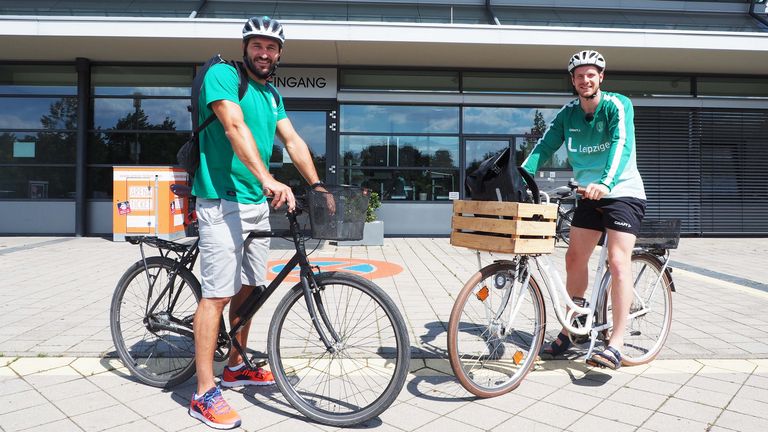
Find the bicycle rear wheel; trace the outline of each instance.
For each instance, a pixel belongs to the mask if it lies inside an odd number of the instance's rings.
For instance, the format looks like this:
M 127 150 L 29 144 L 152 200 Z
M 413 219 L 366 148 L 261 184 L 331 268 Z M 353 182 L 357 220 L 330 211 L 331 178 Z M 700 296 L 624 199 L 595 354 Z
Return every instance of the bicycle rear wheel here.
M 668 273 L 661 274 L 662 265 L 658 258 L 650 254 L 640 253 L 632 256 L 632 273 L 634 282 L 633 293 L 633 300 L 630 310 L 624 337 L 624 343 L 620 350 L 623 364 L 629 366 L 647 363 L 654 359 L 660 352 L 670 331 L 672 318 L 672 312 L 671 279 Z M 612 316 L 612 310 L 609 289 L 604 289 L 603 310 L 603 320 Z M 608 273 L 606 280 L 606 288 L 610 287 L 611 278 Z
M 330 272 L 316 275 L 315 280 L 319 289 L 313 296 L 318 309 L 328 320 L 317 317 L 327 336 L 332 339 L 328 323 L 340 339 L 333 347 L 336 351 L 331 353 L 321 340 L 310 317 L 301 283 L 293 287 L 280 302 L 270 324 L 268 343 L 269 362 L 278 387 L 292 406 L 311 419 L 331 426 L 348 426 L 358 424 L 379 415 L 396 399 L 403 386 L 409 369 L 410 347 L 404 320 L 393 302 L 378 286 L 367 280 L 349 273 Z
M 516 281 L 516 266 L 507 261 L 494 263 L 485 267 L 472 276 L 460 292 L 453 306 L 448 327 L 448 346 L 450 363 L 455 375 L 464 388 L 478 397 L 492 397 L 501 395 L 516 388 L 532 368 L 542 346 L 546 321 L 546 317 L 542 295 L 535 279 L 531 277 L 525 287 Z
M 174 278 L 170 278 L 175 261 L 169 258 L 155 256 L 146 259 L 147 268 L 141 260 L 131 266 L 118 283 L 111 303 L 110 324 L 113 341 L 118 354 L 123 363 L 139 381 L 152 386 L 170 388 L 185 381 L 195 373 L 194 348 L 194 339 L 192 331 L 193 320 L 201 290 L 198 280 L 185 268 L 180 268 Z

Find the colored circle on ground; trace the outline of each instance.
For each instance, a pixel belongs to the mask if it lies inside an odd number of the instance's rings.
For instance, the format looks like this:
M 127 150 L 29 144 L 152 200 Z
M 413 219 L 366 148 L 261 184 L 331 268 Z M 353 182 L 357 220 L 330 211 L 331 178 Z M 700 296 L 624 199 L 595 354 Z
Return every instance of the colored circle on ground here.
M 321 272 L 338 271 L 353 273 L 358 275 L 366 279 L 376 279 L 395 275 L 401 273 L 403 268 L 396 264 L 382 261 L 363 259 L 337 258 L 320 258 L 310 260 L 311 267 L 319 267 Z M 275 279 L 280 271 L 284 269 L 289 260 L 282 260 L 278 261 L 268 261 L 267 278 L 271 281 Z M 299 268 L 297 265 L 288 275 L 285 280 L 287 282 L 299 282 Z

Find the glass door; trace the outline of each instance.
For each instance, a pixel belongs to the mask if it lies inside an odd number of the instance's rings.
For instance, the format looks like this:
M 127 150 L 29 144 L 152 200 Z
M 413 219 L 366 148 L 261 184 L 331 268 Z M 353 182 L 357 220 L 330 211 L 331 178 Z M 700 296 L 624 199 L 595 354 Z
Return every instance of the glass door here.
M 335 183 L 335 175 L 336 151 L 332 148 L 335 144 L 336 122 L 336 111 L 331 109 L 296 109 L 287 109 L 286 113 L 296 131 L 308 145 L 313 156 L 315 165 L 321 180 L 331 183 Z M 272 156 L 270 160 L 270 171 L 277 180 L 293 187 L 300 187 L 307 184 L 291 160 L 289 155 L 282 142 L 276 137 L 273 146 Z

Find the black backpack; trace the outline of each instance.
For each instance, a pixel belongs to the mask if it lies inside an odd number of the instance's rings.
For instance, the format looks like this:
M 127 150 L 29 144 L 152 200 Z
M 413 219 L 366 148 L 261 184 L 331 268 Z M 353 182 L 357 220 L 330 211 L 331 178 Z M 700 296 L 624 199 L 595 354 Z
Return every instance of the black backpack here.
M 472 200 L 487 201 L 500 201 L 529 202 L 540 203 L 538 186 L 531 175 L 521 167 L 516 166 L 514 156 L 509 147 L 482 162 L 473 173 L 467 175 L 465 182 L 466 191 Z M 528 193 L 529 188 L 532 192 L 530 197 Z
M 211 114 L 202 124 L 198 124 L 199 114 L 199 97 L 205 75 L 211 66 L 221 63 L 225 63 L 234 67 L 238 73 L 239 80 L 238 93 L 238 99 L 242 100 L 248 89 L 248 76 L 243 63 L 238 61 L 225 61 L 219 53 L 209 59 L 199 70 L 192 83 L 191 90 L 191 104 L 188 108 L 191 114 L 193 130 L 192 135 L 188 141 L 184 143 L 177 153 L 177 160 L 179 165 L 186 170 L 189 175 L 191 184 L 195 173 L 199 166 L 200 160 L 200 156 L 199 133 L 217 119 L 216 114 Z M 273 96 L 278 106 L 281 101 L 281 97 L 275 88 L 268 82 L 266 86 Z

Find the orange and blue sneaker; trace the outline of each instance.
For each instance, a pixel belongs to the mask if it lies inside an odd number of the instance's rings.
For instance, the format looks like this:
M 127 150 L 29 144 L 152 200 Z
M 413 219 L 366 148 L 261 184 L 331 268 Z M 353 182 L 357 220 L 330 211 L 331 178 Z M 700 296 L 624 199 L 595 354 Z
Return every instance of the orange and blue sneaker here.
M 275 384 L 274 378 L 271 372 L 261 367 L 257 367 L 254 369 L 249 369 L 242 363 L 233 369 L 228 366 L 224 368 L 223 375 L 219 385 L 229 388 L 240 386 L 246 386 L 250 385 L 263 386 Z
M 190 403 L 189 414 L 209 426 L 216 429 L 233 429 L 241 425 L 241 419 L 237 412 L 225 401 L 218 387 L 213 387 L 201 396 L 194 395 Z

